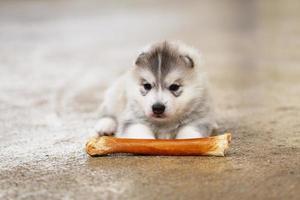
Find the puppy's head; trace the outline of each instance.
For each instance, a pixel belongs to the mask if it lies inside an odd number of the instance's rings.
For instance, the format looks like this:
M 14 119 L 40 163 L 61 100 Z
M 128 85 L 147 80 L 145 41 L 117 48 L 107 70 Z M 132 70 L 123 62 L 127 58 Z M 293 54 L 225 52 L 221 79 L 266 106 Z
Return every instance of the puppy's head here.
M 136 60 L 133 72 L 135 81 L 138 85 L 136 95 L 136 102 L 141 105 L 145 115 L 152 121 L 171 121 L 181 116 L 192 107 L 192 103 L 201 96 L 202 88 L 199 78 L 198 67 L 199 69 L 199 55 L 192 49 L 177 43 L 161 42 L 150 46 L 140 54 Z

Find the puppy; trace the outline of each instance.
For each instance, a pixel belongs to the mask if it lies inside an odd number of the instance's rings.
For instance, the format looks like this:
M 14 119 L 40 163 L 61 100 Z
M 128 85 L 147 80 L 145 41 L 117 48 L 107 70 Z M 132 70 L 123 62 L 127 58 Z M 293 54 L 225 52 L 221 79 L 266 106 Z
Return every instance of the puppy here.
M 205 76 L 201 68 L 201 58 L 197 51 L 183 44 L 172 42 L 159 42 L 146 47 L 138 56 L 133 66 L 108 89 L 103 102 L 100 108 L 100 118 L 94 130 L 100 135 L 114 135 L 117 137 L 153 139 L 195 138 L 208 137 L 217 126 L 215 119 L 210 95 Z

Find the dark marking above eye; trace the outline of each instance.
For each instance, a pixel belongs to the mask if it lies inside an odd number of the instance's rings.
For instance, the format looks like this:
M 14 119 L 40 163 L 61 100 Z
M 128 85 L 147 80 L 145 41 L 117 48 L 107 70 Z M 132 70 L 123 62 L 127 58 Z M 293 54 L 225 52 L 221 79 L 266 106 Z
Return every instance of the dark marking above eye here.
M 182 60 L 181 55 L 177 48 L 165 41 L 164 42 L 153 45 L 150 49 L 145 52 L 141 53 L 136 60 L 135 64 L 140 68 L 148 69 L 155 76 L 156 80 L 156 85 L 159 82 L 164 79 L 169 72 L 177 68 L 182 62 L 189 63 L 188 59 Z
M 180 85 L 176 84 L 172 84 L 169 86 L 169 90 L 173 92 L 176 92 L 180 87 Z
M 151 84 L 147 83 L 143 84 L 144 89 L 147 90 L 151 90 L 152 88 Z

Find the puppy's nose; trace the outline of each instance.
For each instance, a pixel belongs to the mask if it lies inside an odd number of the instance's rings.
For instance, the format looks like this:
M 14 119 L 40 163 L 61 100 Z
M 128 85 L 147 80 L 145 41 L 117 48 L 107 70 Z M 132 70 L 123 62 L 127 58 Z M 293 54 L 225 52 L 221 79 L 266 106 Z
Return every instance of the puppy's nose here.
M 152 110 L 154 114 L 163 114 L 165 110 L 165 105 L 164 105 L 161 103 L 154 103 L 156 104 L 152 105 Z

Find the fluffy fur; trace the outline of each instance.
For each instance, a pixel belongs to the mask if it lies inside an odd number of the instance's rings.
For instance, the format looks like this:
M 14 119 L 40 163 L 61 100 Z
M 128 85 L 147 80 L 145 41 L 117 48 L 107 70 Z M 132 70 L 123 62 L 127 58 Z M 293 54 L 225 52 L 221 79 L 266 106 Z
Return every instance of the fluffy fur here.
M 208 87 L 205 75 L 201 68 L 201 58 L 196 50 L 180 43 L 170 42 L 159 42 L 146 47 L 138 56 L 133 66 L 108 89 L 100 109 L 100 119 L 94 130 L 100 135 L 115 135 L 116 137 L 139 138 L 163 138 L 167 139 L 176 138 L 196 138 L 209 136 L 217 126 L 215 121 L 214 114 Z M 154 111 L 153 104 L 160 105 L 158 112 Z

